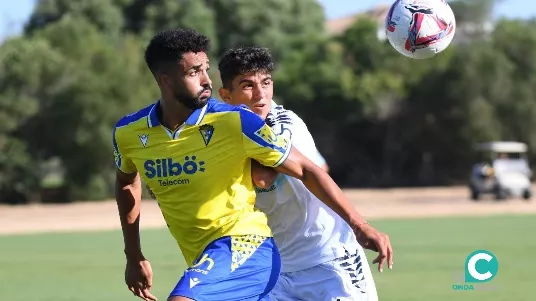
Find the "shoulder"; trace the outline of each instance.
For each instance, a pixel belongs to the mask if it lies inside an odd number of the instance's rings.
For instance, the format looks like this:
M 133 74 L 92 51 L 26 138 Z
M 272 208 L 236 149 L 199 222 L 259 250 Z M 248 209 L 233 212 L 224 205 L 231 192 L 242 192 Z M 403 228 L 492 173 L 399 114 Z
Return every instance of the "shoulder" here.
M 239 124 L 243 127 L 258 127 L 259 124 L 264 122 L 261 118 L 250 110 L 247 106 L 243 105 L 232 105 L 213 99 L 212 98 L 207 109 L 207 114 L 215 114 L 228 115 L 226 114 L 237 116 L 240 121 L 237 125 Z M 233 120 L 235 121 L 238 119 L 232 118 L 228 118 L 229 121 Z
M 156 104 L 154 103 L 137 111 L 123 116 L 115 125 L 116 130 L 117 129 L 124 128 L 128 127 L 133 126 L 144 120 L 147 125 L 147 118 L 155 106 Z
M 210 98 L 208 102 L 207 107 L 207 113 L 217 113 L 232 112 L 235 110 L 233 106 L 226 103 L 218 100 L 214 98 Z
M 285 108 L 281 105 L 275 105 L 272 109 L 268 115 L 266 119 L 266 123 L 272 128 L 277 127 L 281 127 L 281 125 L 294 131 L 300 131 L 307 130 L 307 127 L 304 121 L 293 111 Z
M 117 140 L 125 134 L 134 131 L 143 127 L 148 127 L 149 122 L 150 122 L 148 117 L 154 108 L 156 104 L 156 102 L 135 112 L 125 115 L 118 120 L 114 127 L 113 134 L 114 140 Z
M 312 154 L 309 154 L 314 150 L 316 150 L 316 146 L 313 138 L 307 126 L 301 117 L 291 110 L 286 109 L 280 105 L 276 105 L 271 110 L 266 122 L 274 131 L 280 135 L 283 135 L 291 139 L 293 145 L 304 154 L 311 158 Z
M 249 111 L 249 109 L 244 105 L 237 106 L 228 104 L 213 98 L 209 100 L 209 101 L 207 109 L 207 113 L 239 113 L 245 109 L 245 110 Z

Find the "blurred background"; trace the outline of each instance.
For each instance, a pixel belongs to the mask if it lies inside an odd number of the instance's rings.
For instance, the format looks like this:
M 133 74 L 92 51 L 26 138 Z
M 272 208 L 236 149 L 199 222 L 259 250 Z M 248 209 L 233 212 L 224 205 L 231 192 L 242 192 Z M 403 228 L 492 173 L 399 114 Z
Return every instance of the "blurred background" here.
M 172 27 L 191 27 L 212 38 L 211 61 L 216 62 L 220 54 L 229 47 L 254 44 L 269 47 L 277 63 L 275 78 L 275 99 L 296 112 L 304 119 L 331 167 L 331 175 L 342 187 L 383 187 L 438 186 L 465 183 L 476 156 L 475 143 L 491 140 L 514 140 L 528 143 L 530 159 L 536 156 L 536 30 L 536 4 L 527 0 L 494 1 L 490 0 L 459 0 L 450 2 L 457 19 L 457 31 L 453 44 L 436 58 L 422 61 L 410 60 L 395 52 L 384 38 L 383 25 L 390 1 L 310 0 L 267 0 L 263 1 L 215 0 L 152 1 L 148 0 L 20 0 L 1 3 L 0 91 L 0 203 L 59 202 L 106 199 L 112 196 L 114 170 L 111 139 L 111 129 L 120 116 L 146 105 L 159 97 L 156 85 L 143 60 L 143 49 L 157 30 Z M 212 68 L 215 98 L 220 84 L 217 68 Z
M 83 301 L 88 300 L 136 300 L 123 283 L 124 262 L 123 243 L 113 192 L 115 170 L 111 139 L 113 125 L 123 115 L 150 104 L 160 96 L 143 58 L 144 48 L 155 32 L 168 27 L 191 27 L 212 38 L 211 61 L 216 62 L 225 48 L 255 44 L 271 48 L 278 67 L 274 75 L 276 101 L 295 111 L 304 119 L 329 165 L 332 176 L 368 221 L 391 237 L 395 252 L 394 270 L 379 274 L 372 265 L 380 300 L 413 301 L 489 300 L 535 300 L 528 292 L 534 290 L 536 203 L 520 200 L 471 202 L 469 187 L 495 193 L 497 199 L 503 199 L 502 190 L 495 191 L 497 178 L 525 198 L 532 176 L 526 165 L 536 161 L 536 2 L 527 0 L 449 0 L 457 21 L 457 31 L 452 45 L 437 57 L 421 61 L 408 59 L 397 53 L 385 39 L 383 23 L 391 1 L 351 0 L 21 0 L 0 2 L 0 274 L 1 300 Z M 155 273 L 154 293 L 163 301 L 184 270 L 185 263 L 167 230 L 156 202 L 146 199 L 142 206 L 142 245 Z M 498 257 L 499 275 L 487 286 L 464 287 L 464 263 L 467 255 L 478 249 L 490 250 Z M 216 63 L 211 70 L 215 98 L 220 84 Z M 483 144 L 488 141 L 517 141 L 525 144 Z M 499 171 L 513 167 L 516 171 L 500 177 Z M 376 254 L 369 252 L 368 259 L 371 263 Z

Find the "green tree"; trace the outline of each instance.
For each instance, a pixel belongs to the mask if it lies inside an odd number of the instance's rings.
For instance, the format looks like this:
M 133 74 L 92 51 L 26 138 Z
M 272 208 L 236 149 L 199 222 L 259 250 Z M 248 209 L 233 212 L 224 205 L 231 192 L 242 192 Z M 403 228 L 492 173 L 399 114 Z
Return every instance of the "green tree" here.
M 32 156 L 40 162 L 59 157 L 66 171 L 67 185 L 72 198 L 94 199 L 108 197 L 112 190 L 111 177 L 113 169 L 111 139 L 111 129 L 120 116 L 148 104 L 158 97 L 152 77 L 146 69 L 143 57 L 142 45 L 139 39 L 128 36 L 118 41 L 103 33 L 85 19 L 66 15 L 60 20 L 45 27 L 24 40 L 31 44 L 46 45 L 48 52 L 44 51 L 41 55 L 14 50 L 26 65 L 20 68 L 20 85 L 8 83 L 12 95 L 24 96 L 30 83 L 38 93 L 32 95 L 39 111 L 17 128 L 18 136 L 27 144 Z M 49 66 L 55 73 L 34 72 L 34 68 L 45 68 L 39 66 Z M 17 78 L 14 70 L 8 70 L 5 78 Z
M 203 33 L 211 39 L 213 48 L 217 50 L 217 39 L 215 33 L 214 13 L 203 1 L 195 0 L 154 0 L 150 1 L 142 0 L 113 0 L 122 12 L 125 22 L 124 31 L 133 33 L 140 36 L 144 39 L 148 40 L 158 31 L 169 28 L 190 28 Z
M 300 51 L 312 44 L 314 49 L 315 41 L 322 39 L 324 32 L 324 20 L 323 11 L 319 3 L 313 0 L 274 0 L 258 1 L 236 0 L 204 0 L 215 12 L 216 35 L 219 43 L 219 51 L 215 54 L 220 55 L 224 50 L 242 45 L 259 45 L 265 47 L 270 47 L 276 60 L 283 59 L 285 53 L 292 50 Z
M 533 131 L 536 125 L 536 53 L 536 31 L 534 28 L 535 20 L 526 21 L 518 20 L 503 20 L 498 23 L 492 36 L 491 47 L 500 51 L 512 66 L 512 71 L 503 75 L 509 79 L 509 85 L 501 85 L 496 88 L 496 94 L 500 91 L 508 91 L 508 93 L 503 92 L 501 99 L 496 99 L 494 103 L 498 117 L 504 126 L 503 134 L 505 139 L 520 140 L 529 143 L 530 147 L 533 151 L 533 157 L 536 157 L 536 132 Z
M 27 40 L 20 37 L 6 42 L 0 49 L 0 118 L 2 125 L 0 132 L 0 202 L 25 202 L 29 196 L 28 192 L 36 191 L 38 187 L 40 172 L 37 158 L 31 154 L 36 151 L 28 142 L 19 135 L 21 128 L 25 126 L 40 113 L 39 110 L 42 105 L 39 100 L 45 95 L 50 95 L 57 86 L 53 84 L 54 80 L 61 72 L 59 67 L 64 61 L 61 55 L 52 49 L 49 44 L 42 40 Z M 39 136 L 39 132 L 35 132 L 34 136 Z
M 42 28 L 59 20 L 67 15 L 75 19 L 82 18 L 86 19 L 97 27 L 101 31 L 117 37 L 123 27 L 123 17 L 118 7 L 113 4 L 114 0 L 94 0 L 90 1 L 82 0 L 37 0 L 34 10 L 25 27 L 25 32 L 30 33 Z

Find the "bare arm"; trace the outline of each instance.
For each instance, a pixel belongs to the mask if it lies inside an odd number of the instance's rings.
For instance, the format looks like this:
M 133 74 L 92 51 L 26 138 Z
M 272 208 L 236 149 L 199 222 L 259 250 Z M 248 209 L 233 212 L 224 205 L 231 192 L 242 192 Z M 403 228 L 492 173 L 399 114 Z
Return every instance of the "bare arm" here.
M 388 236 L 378 231 L 368 224 L 362 216 L 354 209 L 341 190 L 328 174 L 315 164 L 305 157 L 291 145 L 289 140 L 280 135 L 276 135 L 270 127 L 261 119 L 251 111 L 239 107 L 241 123 L 241 131 L 243 135 L 243 146 L 247 157 L 254 159 L 266 166 L 277 166 L 276 171 L 300 179 L 311 192 L 340 216 L 352 228 L 358 242 L 365 248 L 378 251 L 379 255 L 372 263 L 378 262 L 380 272 L 386 260 L 391 268 L 392 264 L 392 248 Z
M 124 250 L 128 261 L 129 260 L 145 260 L 141 250 L 139 227 L 140 214 L 141 198 L 142 190 L 140 177 L 138 173 L 126 174 L 118 170 L 116 174 L 115 194 L 120 218 L 124 241 Z
M 326 172 L 301 154 L 298 150 L 293 147 L 288 157 L 276 170 L 287 175 L 300 179 L 311 192 L 344 219 L 353 230 L 357 240 L 364 248 L 376 251 L 379 253 L 378 257 L 372 261 L 379 264 L 378 269 L 382 273 L 384 263 L 387 261 L 388 266 L 391 270 L 393 262 L 393 253 L 391 244 L 388 236 L 378 231 L 368 224 L 364 218 L 355 210 L 342 191 L 338 186 Z

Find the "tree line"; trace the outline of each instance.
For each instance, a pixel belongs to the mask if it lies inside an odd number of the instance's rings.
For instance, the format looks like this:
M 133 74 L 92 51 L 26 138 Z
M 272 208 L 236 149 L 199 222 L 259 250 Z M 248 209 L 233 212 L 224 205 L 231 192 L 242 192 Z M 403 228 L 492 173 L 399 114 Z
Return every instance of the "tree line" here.
M 341 35 L 331 36 L 326 33 L 324 11 L 315 0 L 269 0 L 259 1 L 237 0 L 39 0 L 22 34 L 4 41 L 0 50 L 0 202 L 17 203 L 32 200 L 61 201 L 106 199 L 112 197 L 114 172 L 111 131 L 115 122 L 123 115 L 146 105 L 160 96 L 143 58 L 144 47 L 155 33 L 163 28 L 188 27 L 202 32 L 212 39 L 211 61 L 216 62 L 225 49 L 241 45 L 260 45 L 270 48 L 277 63 L 274 75 L 276 100 L 297 113 L 304 119 L 330 166 L 331 175 L 342 187 L 376 187 L 465 184 L 471 165 L 479 158 L 473 147 L 476 143 L 489 140 L 516 140 L 528 143 L 532 160 L 536 157 L 536 29 L 534 20 L 501 19 L 494 22 L 492 31 L 482 30 L 491 17 L 494 0 L 458 0 L 451 3 L 457 17 L 458 29 L 455 43 L 435 58 L 421 61 L 408 59 L 395 52 L 389 44 L 377 37 L 378 21 L 362 16 Z M 215 93 L 220 84 L 217 68 L 211 68 Z

